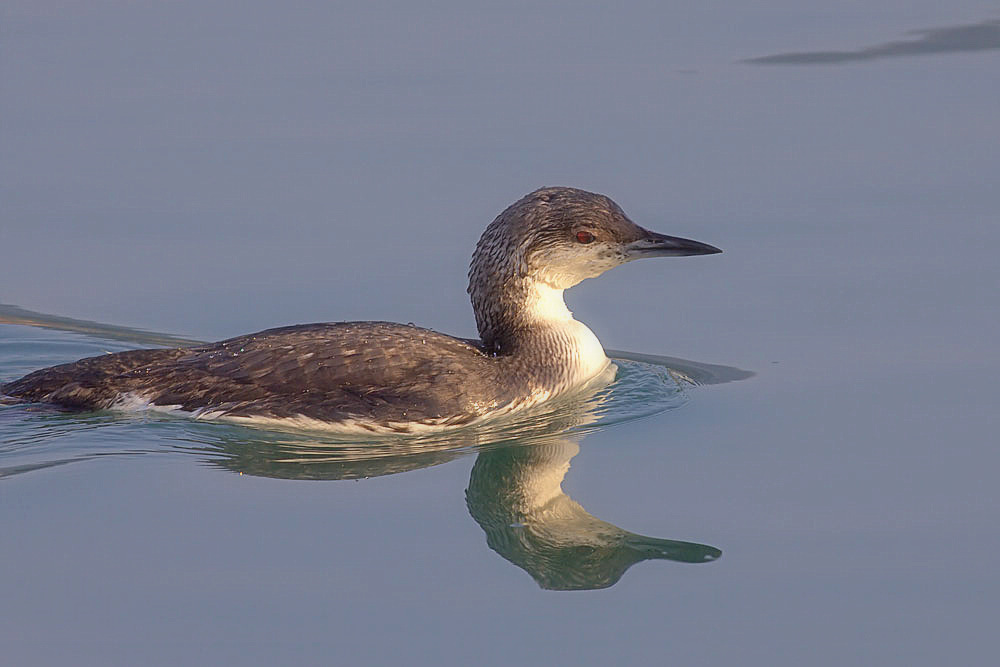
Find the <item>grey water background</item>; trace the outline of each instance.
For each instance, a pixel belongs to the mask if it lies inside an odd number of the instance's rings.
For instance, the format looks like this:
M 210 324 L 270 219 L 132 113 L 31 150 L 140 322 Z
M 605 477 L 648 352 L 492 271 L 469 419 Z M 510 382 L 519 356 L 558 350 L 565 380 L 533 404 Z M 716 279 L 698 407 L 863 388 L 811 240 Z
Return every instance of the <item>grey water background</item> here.
M 242 474 L 182 448 L 204 432 L 176 422 L 55 422 L 40 441 L 55 454 L 111 448 L 136 452 L 12 475 L 0 481 L 0 643 L 10 664 L 248 663 L 455 664 L 677 662 L 683 664 L 984 664 L 994 660 L 1000 582 L 991 558 L 999 549 L 996 445 L 1000 263 L 1000 95 L 995 3 L 714 3 L 685 8 L 652 3 L 431 3 L 42 3 L 4 2 L 0 52 L 0 300 L 33 310 L 208 339 L 297 322 L 350 319 L 410 321 L 461 336 L 475 333 L 465 289 L 468 256 L 483 227 L 512 200 L 542 184 L 572 185 L 607 193 L 642 226 L 719 245 L 723 256 L 632 263 L 568 292 L 569 306 L 609 347 L 735 366 L 757 373 L 744 381 L 693 388 L 678 408 L 583 436 L 562 488 L 593 515 L 633 532 L 717 547 L 723 557 L 706 564 L 654 561 L 637 564 L 610 588 L 588 592 L 551 592 L 489 548 L 466 503 L 474 452 L 432 467 L 358 481 L 295 481 Z M 78 351 L 122 345 L 21 327 L 3 328 L 23 351 L 4 356 L 3 379 Z M 48 416 L 4 408 L 0 434 L 38 434 Z

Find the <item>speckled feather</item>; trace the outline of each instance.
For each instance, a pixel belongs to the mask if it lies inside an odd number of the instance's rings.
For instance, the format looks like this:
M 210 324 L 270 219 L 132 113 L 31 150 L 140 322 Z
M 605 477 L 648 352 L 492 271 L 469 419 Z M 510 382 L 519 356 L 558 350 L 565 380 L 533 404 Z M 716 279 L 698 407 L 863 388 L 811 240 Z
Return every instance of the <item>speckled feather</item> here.
M 124 394 L 134 394 L 157 406 L 174 406 L 187 412 L 208 409 L 236 417 L 245 416 L 280 418 L 301 416 L 328 421 L 377 418 L 381 422 L 466 422 L 477 416 L 476 403 L 501 399 L 495 364 L 478 349 L 465 341 L 422 328 L 385 322 L 349 322 L 303 325 L 273 329 L 196 348 L 140 350 L 100 356 L 38 371 L 2 387 L 3 393 L 32 401 L 48 402 L 75 409 L 108 409 Z

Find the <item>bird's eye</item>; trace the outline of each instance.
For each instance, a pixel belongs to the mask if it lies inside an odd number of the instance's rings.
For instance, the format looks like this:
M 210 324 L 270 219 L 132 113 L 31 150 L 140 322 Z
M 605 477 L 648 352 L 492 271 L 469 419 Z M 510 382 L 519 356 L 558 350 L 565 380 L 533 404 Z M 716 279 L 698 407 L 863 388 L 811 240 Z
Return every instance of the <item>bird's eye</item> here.
M 576 235 L 576 239 L 579 243 L 584 244 L 589 244 L 595 240 L 595 236 L 591 232 L 585 231 L 579 231 Z

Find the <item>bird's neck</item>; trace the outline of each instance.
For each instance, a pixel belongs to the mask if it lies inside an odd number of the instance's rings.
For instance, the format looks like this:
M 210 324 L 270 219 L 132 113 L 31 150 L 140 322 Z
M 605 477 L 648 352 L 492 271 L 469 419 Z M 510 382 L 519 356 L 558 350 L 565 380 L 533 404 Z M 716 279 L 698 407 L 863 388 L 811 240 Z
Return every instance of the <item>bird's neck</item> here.
M 553 384 L 569 386 L 582 383 L 592 378 L 606 368 L 609 362 L 597 337 L 587 326 L 573 318 L 563 299 L 564 290 L 538 280 L 521 278 L 506 282 L 502 289 L 479 294 L 473 290 L 473 302 L 481 337 L 486 348 L 492 355 L 515 358 L 528 369 L 551 376 Z

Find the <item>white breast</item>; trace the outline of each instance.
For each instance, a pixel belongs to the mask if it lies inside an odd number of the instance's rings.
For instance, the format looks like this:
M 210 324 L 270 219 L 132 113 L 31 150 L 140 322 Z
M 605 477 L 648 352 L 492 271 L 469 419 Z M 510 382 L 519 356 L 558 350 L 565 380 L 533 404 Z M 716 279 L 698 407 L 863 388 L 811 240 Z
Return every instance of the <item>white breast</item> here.
M 594 377 L 608 367 L 609 361 L 600 342 L 594 333 L 584 324 L 574 319 L 564 302 L 563 294 L 564 290 L 551 287 L 543 283 L 535 283 L 527 310 L 533 320 L 551 330 L 558 341 L 560 349 L 565 350 L 566 382 L 570 386 L 580 384 Z
M 568 345 L 572 371 L 571 384 L 583 383 L 594 377 L 606 368 L 609 361 L 600 342 L 594 333 L 585 324 L 572 319 L 561 327 L 560 333 Z

